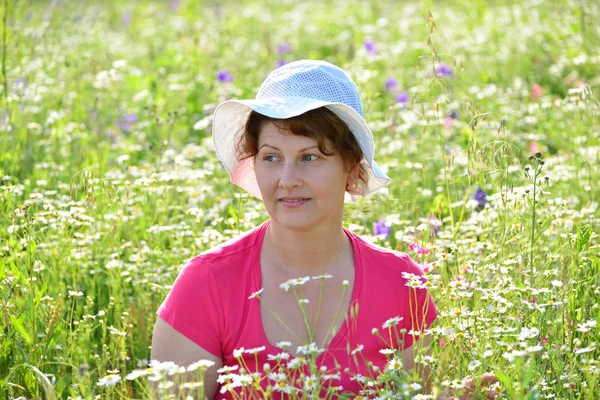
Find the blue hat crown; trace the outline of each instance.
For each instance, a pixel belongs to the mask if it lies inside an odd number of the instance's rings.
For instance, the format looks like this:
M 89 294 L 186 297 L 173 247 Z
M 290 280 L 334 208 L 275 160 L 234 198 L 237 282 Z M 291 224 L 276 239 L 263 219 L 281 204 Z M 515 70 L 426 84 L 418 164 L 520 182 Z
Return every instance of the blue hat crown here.
M 310 60 L 300 60 L 285 65 L 271 72 L 259 89 L 256 99 L 265 99 L 287 97 L 300 97 L 344 104 L 354 109 L 360 116 L 364 118 L 362 102 L 356 85 L 345 71 L 334 65 L 324 61 Z

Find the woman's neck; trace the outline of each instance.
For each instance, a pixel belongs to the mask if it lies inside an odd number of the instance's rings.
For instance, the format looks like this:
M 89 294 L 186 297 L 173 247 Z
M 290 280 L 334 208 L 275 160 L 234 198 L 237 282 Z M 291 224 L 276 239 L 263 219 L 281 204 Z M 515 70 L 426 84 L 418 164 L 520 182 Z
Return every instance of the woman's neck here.
M 271 220 L 266 232 L 263 246 L 265 246 L 271 262 L 277 269 L 291 278 L 301 276 L 315 276 L 333 272 L 347 253 L 352 247 L 350 240 L 344 231 L 341 225 L 335 226 L 329 226 L 323 225 L 311 231 L 300 231 L 285 228 Z

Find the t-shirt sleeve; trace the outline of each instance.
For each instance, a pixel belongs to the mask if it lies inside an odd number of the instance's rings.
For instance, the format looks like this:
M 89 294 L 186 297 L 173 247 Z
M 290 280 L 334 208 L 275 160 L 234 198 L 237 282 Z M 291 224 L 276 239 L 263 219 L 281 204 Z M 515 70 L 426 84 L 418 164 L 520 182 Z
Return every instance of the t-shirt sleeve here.
M 431 292 L 425 288 L 420 288 L 406 287 L 408 296 L 403 322 L 407 332 L 404 338 L 404 342 L 403 349 L 407 349 L 411 347 L 416 339 L 422 336 L 424 330 L 430 328 L 438 315 Z M 415 274 L 419 277 L 422 284 L 428 281 L 423 271 L 408 255 L 407 258 L 408 263 L 406 272 Z M 419 332 L 419 336 L 410 335 L 411 331 L 415 332 Z
M 206 262 L 199 256 L 190 260 L 184 267 L 179 274 L 166 298 L 157 311 L 157 315 L 179 332 L 207 351 L 216 356 L 222 357 L 222 340 L 224 321 L 220 294 L 213 274 Z

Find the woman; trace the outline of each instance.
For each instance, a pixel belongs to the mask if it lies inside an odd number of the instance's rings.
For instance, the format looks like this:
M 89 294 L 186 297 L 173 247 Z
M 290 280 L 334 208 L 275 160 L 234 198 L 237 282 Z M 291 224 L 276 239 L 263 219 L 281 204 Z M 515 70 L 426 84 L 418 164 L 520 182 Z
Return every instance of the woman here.
M 190 260 L 180 274 L 158 313 L 152 348 L 152 358 L 186 366 L 200 359 L 213 360 L 216 365 L 208 370 L 205 387 L 206 398 L 234 398 L 226 391 L 236 384 L 217 381 L 217 368 L 240 365 L 240 360 L 248 370 L 262 372 L 266 362 L 271 370 L 286 351 L 286 363 L 303 371 L 307 377 L 299 384 L 274 375 L 269 384 L 279 391 L 294 392 L 294 385 L 305 391 L 312 390 L 311 372 L 300 357 L 314 350 L 317 354 L 316 365 L 324 367 L 331 378 L 330 386 L 345 392 L 360 393 L 362 376 L 371 376 L 384 369 L 388 360 L 380 350 L 386 348 L 400 349 L 400 364 L 407 370 L 413 368 L 415 339 L 427 347 L 431 336 L 423 333 L 437 317 L 435 305 L 423 285 L 426 279 L 418 265 L 405 254 L 369 244 L 343 226 L 344 203 L 381 188 L 390 181 L 373 160 L 374 148 L 373 137 L 364 120 L 362 105 L 356 86 L 342 69 L 323 61 L 301 60 L 286 65 L 272 72 L 262 85 L 255 100 L 231 100 L 220 104 L 214 112 L 213 135 L 216 152 L 235 183 L 263 201 L 270 219 L 259 226 Z M 421 368 L 425 390 L 429 390 L 428 370 Z M 323 352 L 303 346 L 314 342 Z

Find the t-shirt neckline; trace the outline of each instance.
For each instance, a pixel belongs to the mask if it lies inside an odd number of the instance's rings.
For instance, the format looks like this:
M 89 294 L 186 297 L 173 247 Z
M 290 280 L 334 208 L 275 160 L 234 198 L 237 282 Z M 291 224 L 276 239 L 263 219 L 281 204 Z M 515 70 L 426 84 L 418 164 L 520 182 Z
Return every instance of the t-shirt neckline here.
M 342 226 L 343 230 L 350 239 L 353 249 L 355 268 L 355 277 L 350 306 L 346 312 L 346 320 L 350 321 L 351 308 L 354 307 L 360 296 L 360 292 L 362 284 L 362 260 L 360 256 L 359 244 L 356 236 L 353 232 Z M 261 289 L 262 281 L 262 275 L 260 259 L 260 255 L 265 234 L 271 220 L 269 219 L 260 226 L 255 237 L 255 241 L 253 245 L 254 269 L 254 284 L 253 293 Z M 260 306 L 260 300 L 256 300 L 255 306 L 251 308 L 258 314 L 254 317 L 259 321 L 260 334 L 265 345 L 269 350 L 268 353 L 277 352 L 277 353 L 284 352 L 284 350 L 270 343 L 265 332 Z M 340 341 L 347 336 L 348 328 L 348 323 L 344 322 L 339 330 L 326 347 L 324 352 L 318 356 L 317 361 L 323 356 L 327 354 L 338 346 Z

